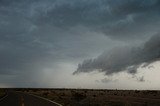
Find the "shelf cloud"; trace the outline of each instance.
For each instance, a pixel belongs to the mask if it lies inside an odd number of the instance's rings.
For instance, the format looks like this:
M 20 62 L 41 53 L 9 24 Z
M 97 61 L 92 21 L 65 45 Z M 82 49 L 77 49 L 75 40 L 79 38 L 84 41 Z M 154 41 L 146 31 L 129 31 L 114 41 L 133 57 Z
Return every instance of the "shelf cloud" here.
M 106 52 L 97 57 L 98 58 L 85 60 L 80 64 L 78 66 L 77 71 L 76 71 L 72 74 L 77 74 L 81 72 L 90 72 L 96 70 L 101 71 L 99 72 L 104 72 L 108 75 L 115 73 L 121 72 L 127 70 L 127 72 L 132 74 L 136 73 L 138 67 L 144 63 L 146 64 L 150 64 L 151 63 L 159 60 L 160 58 L 160 36 L 159 34 L 152 37 L 143 45 L 139 47 L 122 47 L 116 48 L 110 51 L 111 52 Z

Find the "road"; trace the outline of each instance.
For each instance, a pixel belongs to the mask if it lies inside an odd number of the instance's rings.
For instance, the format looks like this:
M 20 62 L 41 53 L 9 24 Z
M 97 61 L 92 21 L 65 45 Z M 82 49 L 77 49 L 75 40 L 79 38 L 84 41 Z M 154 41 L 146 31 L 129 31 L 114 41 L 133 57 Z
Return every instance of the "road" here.
M 8 94 L 4 98 L 0 100 L 0 106 L 63 106 L 61 105 L 60 105 L 54 102 L 41 98 L 37 96 L 31 95 L 25 93 L 19 92 L 8 92 Z

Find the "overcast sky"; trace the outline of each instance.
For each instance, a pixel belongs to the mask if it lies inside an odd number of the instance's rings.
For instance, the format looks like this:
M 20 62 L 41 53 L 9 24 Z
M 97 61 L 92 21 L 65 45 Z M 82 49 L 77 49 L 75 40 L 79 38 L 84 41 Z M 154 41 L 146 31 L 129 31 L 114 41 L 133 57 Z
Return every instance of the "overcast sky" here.
M 160 17 L 160 0 L 0 0 L 0 87 L 41 87 L 72 88 L 94 88 L 117 89 L 160 89 L 160 61 Z

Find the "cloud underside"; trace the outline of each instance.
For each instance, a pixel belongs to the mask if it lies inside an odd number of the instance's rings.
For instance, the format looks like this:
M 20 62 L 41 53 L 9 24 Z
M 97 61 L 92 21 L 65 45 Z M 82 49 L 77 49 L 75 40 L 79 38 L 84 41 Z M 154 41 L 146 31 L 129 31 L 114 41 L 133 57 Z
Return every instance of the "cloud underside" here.
M 57 67 L 63 67 L 64 63 L 75 65 L 87 58 L 94 57 L 105 50 L 107 51 L 117 45 L 123 45 L 125 40 L 125 44 L 130 45 L 127 47 L 117 48 L 108 52 L 106 52 L 94 59 L 85 60 L 83 63 L 81 63 L 75 73 L 86 72 L 97 70 L 105 72 L 109 75 L 110 74 L 122 71 L 127 69 L 129 73 L 135 73 L 138 66 L 143 63 L 149 63 L 158 60 L 159 50 L 154 41 L 158 43 L 157 39 L 153 38 L 142 46 L 138 48 L 136 47 L 131 47 L 132 43 L 142 43 L 152 36 L 159 32 L 160 28 L 160 16 L 159 12 L 160 8 L 160 0 L 86 0 L 0 0 L 0 76 L 0 83 L 4 81 L 10 81 L 14 85 L 20 85 L 24 84 L 23 81 L 31 81 L 35 80 L 41 84 L 43 83 L 38 80 L 38 76 L 44 76 L 41 73 L 47 69 L 53 69 L 53 77 L 57 75 L 54 70 L 59 70 Z M 64 68 L 59 71 L 61 74 L 71 74 Z M 69 69 L 67 70 L 73 71 L 77 69 Z M 22 83 L 16 83 L 22 80 Z
M 24 33 L 30 25 L 34 25 L 36 27 L 43 26 L 47 25 L 57 27 L 64 30 L 79 25 L 87 27 L 90 30 L 102 33 L 111 38 L 120 40 L 138 38 L 143 38 L 147 34 L 155 33 L 153 32 L 159 31 L 159 16 L 160 2 L 157 0 L 152 1 L 146 0 L 138 1 L 140 0 L 120 0 L 122 1 L 103 0 L 99 1 L 95 0 L 89 1 L 85 0 L 79 1 L 68 0 L 67 2 L 63 0 L 57 1 L 52 1 L 47 0 L 45 1 L 41 0 L 37 1 L 32 0 L 26 1 L 23 0 L 19 1 L 1 0 L 0 2 L 2 9 L 0 9 L 1 14 L 2 26 L 3 34 L 12 32 L 11 34 Z M 9 32 L 6 29 L 10 28 Z M 18 26 L 14 27 L 16 23 Z M 23 22 L 25 24 L 19 24 Z M 5 25 L 9 23 L 9 26 Z M 12 27 L 15 28 L 11 29 Z M 7 22 L 10 21 L 12 22 Z
M 159 60 L 160 58 L 160 36 L 158 35 L 154 35 L 156 36 L 151 37 L 149 41 L 148 41 L 143 45 L 140 47 L 122 47 L 116 48 L 112 50 L 111 51 L 106 53 L 106 52 L 97 57 L 98 58 L 85 60 L 82 63 L 78 65 L 77 71 L 76 71 L 72 74 L 77 74 L 81 72 L 89 72 L 97 70 L 101 72 L 105 72 L 107 75 L 111 75 L 111 74 L 120 72 L 128 70 L 127 71 L 128 73 L 135 74 L 137 70 L 138 67 L 144 63 L 146 64 L 150 64 L 151 63 Z

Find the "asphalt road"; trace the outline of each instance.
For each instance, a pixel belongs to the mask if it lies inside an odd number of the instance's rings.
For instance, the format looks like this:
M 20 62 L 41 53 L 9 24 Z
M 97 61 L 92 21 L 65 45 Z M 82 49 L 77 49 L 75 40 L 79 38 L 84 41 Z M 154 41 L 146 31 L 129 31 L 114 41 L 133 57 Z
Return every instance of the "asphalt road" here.
M 2 99 L 0 101 L 0 106 L 61 106 L 63 105 L 59 105 L 53 102 L 39 97 L 33 95 L 25 94 L 27 93 L 15 92 L 8 92 L 8 95 Z

